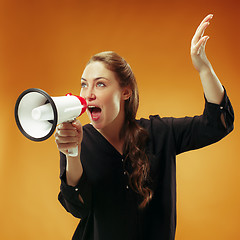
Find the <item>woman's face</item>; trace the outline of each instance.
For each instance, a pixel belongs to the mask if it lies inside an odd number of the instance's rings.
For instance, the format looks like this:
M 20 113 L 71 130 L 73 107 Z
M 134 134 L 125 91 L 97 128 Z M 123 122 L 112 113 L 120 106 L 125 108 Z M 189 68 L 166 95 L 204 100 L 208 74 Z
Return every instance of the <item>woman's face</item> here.
M 96 128 L 101 131 L 109 127 L 113 130 L 121 128 L 124 120 L 124 102 L 129 96 L 127 98 L 127 88 L 124 89 L 119 86 L 118 80 L 116 74 L 105 67 L 104 63 L 96 61 L 87 65 L 83 73 L 81 80 L 81 91 L 80 95 L 86 99 L 88 107 L 87 112 L 91 122 L 94 126 Z

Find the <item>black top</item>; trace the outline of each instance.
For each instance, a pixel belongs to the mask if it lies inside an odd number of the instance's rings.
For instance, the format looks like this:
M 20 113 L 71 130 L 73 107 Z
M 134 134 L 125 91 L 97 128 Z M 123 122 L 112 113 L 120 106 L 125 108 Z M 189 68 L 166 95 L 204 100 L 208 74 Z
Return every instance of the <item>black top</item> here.
M 205 100 L 205 107 L 204 112 L 201 116 L 178 118 L 161 118 L 158 116 L 152 116 L 148 119 L 141 119 L 136 121 L 149 132 L 149 140 L 147 146 L 147 153 L 150 164 L 150 174 L 152 181 L 152 188 L 154 192 L 153 198 L 144 210 L 139 210 L 138 205 L 140 202 L 139 196 L 128 186 L 128 174 L 131 170 L 128 163 L 123 161 L 124 157 L 95 129 L 92 125 L 88 124 L 83 127 L 83 138 L 81 152 L 81 159 L 83 167 L 83 174 L 77 186 L 73 187 L 67 185 L 65 179 L 66 158 L 64 154 L 60 153 L 60 172 L 61 184 L 59 196 L 59 200 L 65 209 L 73 215 L 81 220 L 74 234 L 73 239 L 84 240 L 173 240 L 175 236 L 176 222 L 176 155 L 186 151 L 200 148 L 218 141 L 233 130 L 234 113 L 230 102 L 225 91 L 224 99 L 220 105 L 209 103 Z M 226 129 L 223 125 L 220 118 L 222 113 L 226 124 Z M 78 197 L 79 193 L 84 200 L 84 204 L 81 203 Z

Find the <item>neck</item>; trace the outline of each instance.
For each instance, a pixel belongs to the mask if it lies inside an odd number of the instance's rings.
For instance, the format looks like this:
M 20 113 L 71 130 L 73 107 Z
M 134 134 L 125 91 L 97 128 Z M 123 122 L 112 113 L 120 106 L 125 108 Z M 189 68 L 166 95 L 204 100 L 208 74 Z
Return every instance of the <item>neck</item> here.
M 124 123 L 124 113 L 123 115 L 118 117 L 116 120 L 109 125 L 103 129 L 97 129 L 109 142 L 120 154 L 123 154 L 123 148 L 124 140 L 122 136 L 120 136 L 121 131 Z

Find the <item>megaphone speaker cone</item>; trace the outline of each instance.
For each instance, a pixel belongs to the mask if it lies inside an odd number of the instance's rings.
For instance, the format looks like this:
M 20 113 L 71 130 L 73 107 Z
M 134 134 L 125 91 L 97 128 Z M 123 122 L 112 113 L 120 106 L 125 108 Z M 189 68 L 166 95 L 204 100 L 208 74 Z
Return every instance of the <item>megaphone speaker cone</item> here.
M 31 88 L 24 91 L 18 98 L 16 102 L 15 109 L 15 119 L 18 127 L 22 134 L 29 139 L 33 141 L 43 141 L 47 139 L 54 133 L 58 120 L 58 115 L 56 106 L 54 102 L 50 96 L 44 91 L 40 89 L 35 88 Z M 33 110 L 45 105 L 48 105 L 50 110 L 50 114 L 53 116 L 52 119 L 46 120 L 40 120 L 33 117 Z M 36 115 L 36 110 L 35 113 Z

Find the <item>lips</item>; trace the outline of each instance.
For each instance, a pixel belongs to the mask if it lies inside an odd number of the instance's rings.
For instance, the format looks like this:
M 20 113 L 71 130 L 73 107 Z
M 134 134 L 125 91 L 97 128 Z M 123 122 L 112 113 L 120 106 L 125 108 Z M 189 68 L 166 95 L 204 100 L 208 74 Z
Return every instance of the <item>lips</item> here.
M 91 115 L 92 120 L 94 121 L 98 121 L 101 115 L 101 108 L 93 105 L 89 105 L 88 108 L 89 111 Z

